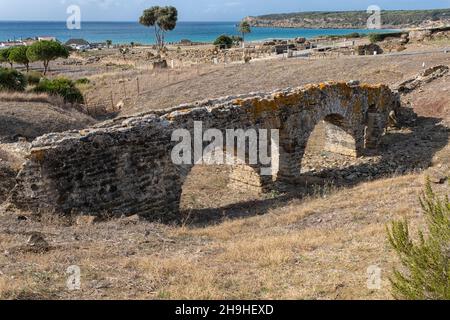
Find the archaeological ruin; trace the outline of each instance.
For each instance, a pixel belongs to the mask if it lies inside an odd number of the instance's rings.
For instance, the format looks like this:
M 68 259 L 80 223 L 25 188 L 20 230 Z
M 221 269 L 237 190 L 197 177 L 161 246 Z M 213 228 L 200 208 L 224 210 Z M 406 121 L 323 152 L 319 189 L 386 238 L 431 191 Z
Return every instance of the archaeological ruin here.
M 330 82 L 268 93 L 255 93 L 198 102 L 132 117 L 115 119 L 85 130 L 51 134 L 40 137 L 33 142 L 29 158 L 17 178 L 17 183 L 9 197 L 9 202 L 20 209 L 61 214 L 116 215 L 137 215 L 154 220 L 169 220 L 177 217 L 183 184 L 193 165 L 175 165 L 171 160 L 171 152 L 177 142 L 172 141 L 173 130 L 182 128 L 192 131 L 195 121 L 202 121 L 204 129 L 213 128 L 223 131 L 227 129 L 279 129 L 279 170 L 275 176 L 261 175 L 259 166 L 236 165 L 231 172 L 232 182 L 241 186 L 269 188 L 274 182 L 292 184 L 301 181 L 301 161 L 309 137 L 317 124 L 326 121 L 326 150 L 347 155 L 360 156 L 371 150 L 376 149 L 387 126 L 389 115 L 401 105 L 399 95 L 384 85 L 361 85 L 357 82 L 345 83 Z

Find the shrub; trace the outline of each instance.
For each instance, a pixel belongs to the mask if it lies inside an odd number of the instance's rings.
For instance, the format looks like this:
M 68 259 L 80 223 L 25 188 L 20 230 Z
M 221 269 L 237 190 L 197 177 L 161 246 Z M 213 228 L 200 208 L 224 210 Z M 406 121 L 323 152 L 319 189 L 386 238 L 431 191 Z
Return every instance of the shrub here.
M 64 98 L 64 102 L 75 103 L 83 103 L 84 101 L 83 96 L 80 90 L 76 87 L 74 82 L 68 79 L 64 78 L 58 78 L 53 80 L 45 79 L 41 80 L 39 84 L 35 87 L 34 91 L 38 93 L 47 93 L 51 95 L 58 95 Z
M 230 37 L 226 35 L 221 35 L 215 40 L 214 45 L 219 46 L 226 48 L 231 48 L 233 44 L 233 39 Z
M 371 43 L 375 43 L 383 41 L 384 38 L 381 35 L 381 34 L 374 33 L 369 35 L 369 39 Z
M 30 72 L 28 72 L 25 76 L 29 85 L 35 85 L 39 84 L 39 83 L 43 76 L 42 75 L 40 72 L 32 71 Z
M 425 215 L 428 232 L 427 238 L 424 236 L 423 232 L 419 232 L 419 239 L 417 243 L 413 242 L 410 236 L 408 222 L 393 222 L 390 229 L 388 227 L 388 235 L 390 243 L 400 258 L 401 263 L 405 270 L 404 272 L 396 270 L 390 280 L 392 286 L 394 297 L 398 299 L 419 300 L 429 299 L 432 300 L 450 300 L 450 203 L 448 197 L 444 199 L 440 199 L 436 196 L 431 187 L 430 182 L 427 182 L 426 190 L 421 199 L 421 203 L 422 209 Z
M 391 37 L 398 38 L 402 37 L 404 33 L 400 32 L 396 32 L 398 33 L 373 33 L 369 35 L 369 39 L 371 43 L 375 43 L 384 41 L 387 38 Z
M 363 37 L 363 35 L 357 32 L 353 32 L 355 33 L 351 33 L 344 36 L 346 38 L 360 38 L 362 35 Z
M 27 83 L 25 76 L 21 73 L 14 69 L 10 69 L 0 68 L 0 91 L 8 90 L 9 91 L 23 91 L 26 89 Z

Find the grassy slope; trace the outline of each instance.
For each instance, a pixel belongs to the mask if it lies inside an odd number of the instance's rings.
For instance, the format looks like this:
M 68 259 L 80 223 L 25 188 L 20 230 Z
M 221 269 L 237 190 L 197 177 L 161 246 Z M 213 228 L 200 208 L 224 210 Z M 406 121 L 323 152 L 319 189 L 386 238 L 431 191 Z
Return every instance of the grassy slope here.
M 15 228 L 13 233 L 0 233 L 2 251 L 24 240 L 30 230 L 42 230 L 55 248 L 44 256 L 26 253 L 0 256 L 3 274 L 0 278 L 0 297 L 7 298 L 183 298 L 187 299 L 206 298 L 334 299 L 338 298 L 347 299 L 364 298 L 371 299 L 390 298 L 388 277 L 397 260 L 390 250 L 385 237 L 385 225 L 392 219 L 410 218 L 415 229 L 422 221 L 417 198 L 422 188 L 424 177 L 420 175 L 409 175 L 360 185 L 352 189 L 338 191 L 324 198 L 297 200 L 261 216 L 223 222 L 217 225 L 203 228 L 189 227 L 167 227 L 146 223 L 135 223 L 127 220 L 115 221 L 87 226 L 66 226 L 54 220 L 43 228 L 41 224 L 26 222 L 18 223 L 11 217 L 9 226 Z M 83 291 L 69 293 L 65 288 L 65 269 L 72 264 L 80 265 L 82 271 Z M 382 268 L 382 289 L 370 290 L 366 287 L 367 267 L 377 265 Z

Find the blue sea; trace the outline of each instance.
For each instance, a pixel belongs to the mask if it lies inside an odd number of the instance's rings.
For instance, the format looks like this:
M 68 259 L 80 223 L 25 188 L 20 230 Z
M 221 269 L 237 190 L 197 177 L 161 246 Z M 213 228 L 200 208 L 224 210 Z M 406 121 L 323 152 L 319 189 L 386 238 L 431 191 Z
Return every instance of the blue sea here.
M 54 36 L 60 41 L 64 42 L 71 38 L 82 38 L 92 42 L 103 42 L 107 40 L 111 40 L 116 44 L 127 44 L 131 42 L 146 44 L 151 44 L 156 43 L 153 34 L 153 29 L 145 27 L 136 22 L 83 22 L 80 30 L 68 30 L 65 22 L 4 22 L 0 21 L 0 41 L 19 39 L 32 38 L 43 36 Z M 168 32 L 166 38 L 167 42 L 177 42 L 183 39 L 188 39 L 195 42 L 213 42 L 218 36 L 223 34 L 232 35 L 238 35 L 236 24 L 239 22 L 179 22 L 175 30 Z M 375 31 L 364 29 L 321 29 L 253 28 L 252 33 L 246 36 L 246 41 L 253 41 L 271 39 L 280 39 L 300 37 L 310 38 L 325 35 L 343 35 L 355 32 L 364 33 L 370 33 Z

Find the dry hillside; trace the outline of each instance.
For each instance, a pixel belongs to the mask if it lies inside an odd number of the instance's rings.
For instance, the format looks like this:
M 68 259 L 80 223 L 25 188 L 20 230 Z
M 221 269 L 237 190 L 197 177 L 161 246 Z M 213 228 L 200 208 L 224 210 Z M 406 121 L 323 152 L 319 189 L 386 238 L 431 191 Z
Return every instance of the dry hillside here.
M 318 185 L 266 194 L 227 190 L 227 167 L 196 167 L 184 187 L 183 204 L 184 219 L 182 224 L 166 225 L 141 221 L 136 217 L 99 221 L 89 218 L 38 216 L 30 212 L 18 212 L 5 203 L 0 210 L 0 298 L 35 299 L 186 298 L 227 299 L 391 299 L 388 276 L 399 262 L 387 244 L 385 226 L 390 220 L 408 218 L 414 230 L 424 227 L 418 199 L 428 175 L 436 182 L 443 182 L 449 174 L 450 152 L 450 78 L 448 74 L 403 97 L 404 104 L 409 106 L 419 115 L 416 120 L 388 132 L 378 155 L 363 159 L 337 158 L 320 152 L 320 143 L 311 142 L 305 165 L 313 176 L 321 181 Z M 121 111 L 124 115 L 196 100 L 200 98 L 294 86 L 309 82 L 358 79 L 363 81 L 393 84 L 416 75 L 425 66 L 450 65 L 450 54 L 434 53 L 406 56 L 312 60 L 287 60 L 260 62 L 226 67 L 210 67 L 187 74 L 188 78 L 157 87 L 149 82 L 153 89 L 139 96 Z M 71 264 L 81 267 L 82 291 L 69 291 L 66 287 L 66 270 Z M 378 265 L 382 271 L 382 286 L 378 291 L 367 288 L 367 267 Z M 433 184 L 438 194 L 450 194 L 448 182 Z M 26 241 L 33 235 L 46 239 L 38 246 Z M 118 92 L 124 83 L 116 83 Z M 20 158 L 8 163 L 20 162 Z

